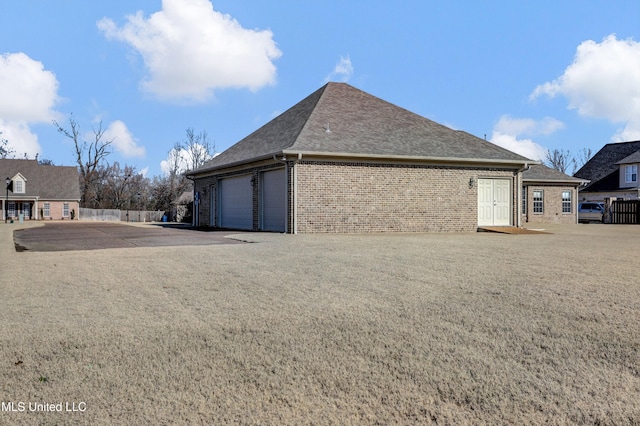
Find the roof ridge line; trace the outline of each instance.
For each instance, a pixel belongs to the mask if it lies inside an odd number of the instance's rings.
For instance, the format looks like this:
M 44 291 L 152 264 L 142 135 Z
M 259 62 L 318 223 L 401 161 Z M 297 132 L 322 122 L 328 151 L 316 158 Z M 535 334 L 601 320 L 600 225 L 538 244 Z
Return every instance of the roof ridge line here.
M 311 120 L 310 120 L 316 111 L 318 105 L 324 97 L 326 90 L 331 83 L 332 82 L 328 82 L 317 91 L 321 91 L 321 92 L 314 104 L 310 112 L 305 119 L 304 124 L 300 128 L 299 132 L 295 135 L 293 144 L 284 150 L 287 150 L 293 149 L 296 145 L 299 137 L 307 127 Z M 308 95 L 311 96 L 313 95 Z

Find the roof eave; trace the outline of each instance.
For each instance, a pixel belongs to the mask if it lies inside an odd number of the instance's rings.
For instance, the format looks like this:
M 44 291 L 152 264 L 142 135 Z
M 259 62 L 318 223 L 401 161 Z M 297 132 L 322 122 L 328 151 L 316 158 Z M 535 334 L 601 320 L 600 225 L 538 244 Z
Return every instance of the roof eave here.
M 331 158 L 351 158 L 375 160 L 388 160 L 414 162 L 458 164 L 479 164 L 487 166 L 492 165 L 519 167 L 525 165 L 543 164 L 539 161 L 529 160 L 525 159 L 521 160 L 473 158 L 450 157 L 414 156 L 400 155 L 378 154 L 358 154 L 342 152 L 305 151 L 285 149 L 286 150 L 271 153 L 251 158 L 223 164 L 211 167 L 197 169 L 185 172 L 184 175 L 189 178 L 193 178 L 197 176 L 211 173 L 215 171 L 266 160 L 281 155 L 283 156 L 290 155 L 300 158 L 308 156 Z
M 378 160 L 386 159 L 402 161 L 428 162 L 441 163 L 469 164 L 498 165 L 510 165 L 517 166 L 541 164 L 541 162 L 527 159 L 519 160 L 497 159 L 471 158 L 447 157 L 418 156 L 402 155 L 376 154 L 358 154 L 342 152 L 328 152 L 312 151 L 290 150 L 283 150 L 282 155 L 308 156 L 346 158 L 373 159 Z
M 581 185 L 586 184 L 590 182 L 589 180 L 579 179 L 572 180 L 564 179 L 543 179 L 529 178 L 523 177 L 523 181 L 531 183 L 531 182 L 548 183 L 563 183 L 577 185 Z
M 254 157 L 249 159 L 245 159 L 229 163 L 225 163 L 220 165 L 209 167 L 191 170 L 182 174 L 188 178 L 192 178 L 196 176 L 210 173 L 215 171 L 239 166 L 244 164 L 248 164 L 269 159 L 283 153 L 281 151 Z

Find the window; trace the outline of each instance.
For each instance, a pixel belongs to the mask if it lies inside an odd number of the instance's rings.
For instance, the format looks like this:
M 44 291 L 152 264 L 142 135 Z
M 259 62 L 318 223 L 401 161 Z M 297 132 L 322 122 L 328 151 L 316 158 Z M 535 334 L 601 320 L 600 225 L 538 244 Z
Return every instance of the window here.
M 43 206 L 43 215 L 46 219 L 46 217 L 50 217 L 50 203 L 44 203 Z
M 534 190 L 533 193 L 533 213 L 536 214 L 542 214 L 544 211 L 544 197 L 543 190 Z
M 31 216 L 31 204 L 29 203 L 23 203 L 22 206 L 22 212 L 25 218 L 30 218 Z
M 69 203 L 63 203 L 63 217 L 69 217 Z
M 522 214 L 527 214 L 527 187 L 525 186 L 523 186 L 522 191 Z
M 25 192 L 24 185 L 24 181 L 20 180 L 22 179 L 17 179 L 15 180 L 14 181 L 14 193 L 23 193 Z
M 8 217 L 15 217 L 16 215 L 16 210 L 15 212 L 16 207 L 15 202 L 8 202 Z
M 562 213 L 570 213 L 572 212 L 571 191 L 567 190 L 562 192 Z
M 637 182 L 638 165 L 628 165 L 626 166 L 625 167 L 625 182 L 628 183 L 633 183 Z

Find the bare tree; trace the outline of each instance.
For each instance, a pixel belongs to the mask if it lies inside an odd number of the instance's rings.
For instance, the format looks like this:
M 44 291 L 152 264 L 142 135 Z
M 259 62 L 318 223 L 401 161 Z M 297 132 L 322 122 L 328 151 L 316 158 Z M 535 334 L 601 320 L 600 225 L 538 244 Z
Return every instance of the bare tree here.
M 171 202 L 191 187 L 191 182 L 187 180 L 183 174 L 187 165 L 188 159 L 184 157 L 187 151 L 181 142 L 176 142 L 173 147 L 168 153 L 169 170 L 164 177 L 155 178 L 153 182 L 153 196 L 155 208 L 159 210 L 170 210 Z
M 186 131 L 187 138 L 180 147 L 186 151 L 186 166 L 188 170 L 192 170 L 203 165 L 215 155 L 215 144 L 211 144 L 208 139 L 208 135 L 206 131 L 202 131 L 197 134 L 194 132 L 193 128 L 187 128 Z
M 133 183 L 136 174 L 134 167 L 125 165 L 123 169 L 117 161 L 114 164 L 105 168 L 105 195 L 103 208 L 121 209 L 129 207 L 134 194 L 136 193 Z
M 193 128 L 188 128 L 186 131 L 186 138 L 179 142 L 176 142 L 168 153 L 168 169 L 163 177 L 154 178 L 152 185 L 152 195 L 154 207 L 159 210 L 169 210 L 172 202 L 183 193 L 192 189 L 192 182 L 187 179 L 183 174 L 188 170 L 192 170 L 203 165 L 214 156 L 215 150 L 215 145 L 210 142 L 206 131 L 195 132 Z
M 565 173 L 571 164 L 575 162 L 575 160 L 571 159 L 569 150 L 562 150 L 554 149 L 553 151 L 547 150 L 545 162 L 548 166 L 561 172 Z
M 76 161 L 80 170 L 81 198 L 81 203 L 83 206 L 87 204 L 89 196 L 89 190 L 101 181 L 103 177 L 99 172 L 100 167 L 110 153 L 108 149 L 113 140 L 104 140 L 104 134 L 105 130 L 102 127 L 102 122 L 100 122 L 98 128 L 93 130 L 93 140 L 88 142 L 83 140 L 80 134 L 80 126 L 71 114 L 69 118 L 69 129 L 64 127 L 54 120 L 53 123 L 56 127 L 58 132 L 71 139 L 74 143 Z
M 0 158 L 4 159 L 6 158 L 15 152 L 8 144 L 8 140 L 4 138 L 0 137 Z M 2 132 L 0 132 L 1 136 Z
M 592 150 L 589 148 L 582 148 L 578 153 L 577 157 L 575 158 L 574 159 L 574 168 L 573 173 L 575 174 L 576 171 L 581 168 L 590 160 L 593 155 Z

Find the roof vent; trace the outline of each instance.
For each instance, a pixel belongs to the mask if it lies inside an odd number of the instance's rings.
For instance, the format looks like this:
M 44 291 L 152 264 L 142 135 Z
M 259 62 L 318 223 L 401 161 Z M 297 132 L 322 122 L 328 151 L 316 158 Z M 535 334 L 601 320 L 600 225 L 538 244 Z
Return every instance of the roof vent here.
M 329 123 L 328 122 L 324 128 L 326 133 L 331 133 L 331 131 Z

